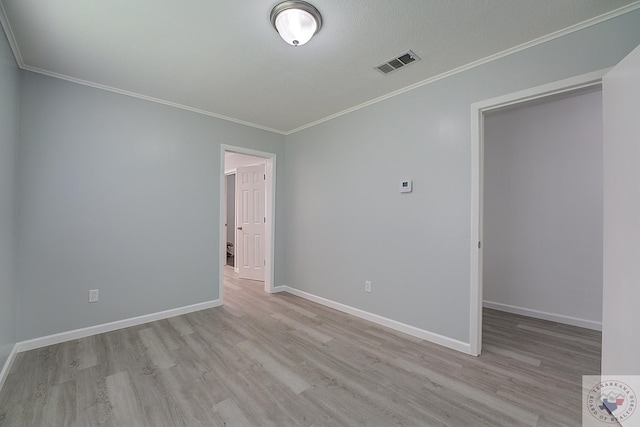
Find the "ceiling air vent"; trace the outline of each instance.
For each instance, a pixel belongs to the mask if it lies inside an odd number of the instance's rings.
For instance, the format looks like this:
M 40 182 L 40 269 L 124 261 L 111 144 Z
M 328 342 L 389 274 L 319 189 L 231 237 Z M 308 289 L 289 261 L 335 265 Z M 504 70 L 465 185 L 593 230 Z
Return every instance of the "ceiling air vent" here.
M 405 53 L 382 64 L 376 67 L 377 70 L 384 74 L 390 73 L 402 67 L 410 64 L 421 59 L 410 50 Z

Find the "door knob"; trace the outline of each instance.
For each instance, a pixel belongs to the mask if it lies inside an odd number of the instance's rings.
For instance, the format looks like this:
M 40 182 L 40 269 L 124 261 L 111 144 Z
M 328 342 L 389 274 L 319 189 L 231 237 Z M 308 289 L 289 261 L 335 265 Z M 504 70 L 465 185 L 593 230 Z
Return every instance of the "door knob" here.
M 237 227 L 237 230 L 242 230 L 242 229 L 241 225 L 240 227 Z

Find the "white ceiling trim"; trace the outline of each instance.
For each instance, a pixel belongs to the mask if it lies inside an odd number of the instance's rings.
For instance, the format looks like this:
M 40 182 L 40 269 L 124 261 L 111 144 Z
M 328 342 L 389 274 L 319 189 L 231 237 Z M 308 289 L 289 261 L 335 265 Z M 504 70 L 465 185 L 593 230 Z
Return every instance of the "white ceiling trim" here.
M 2 2 L 0 2 L 0 23 L 4 30 L 8 40 L 11 49 L 14 55 L 16 61 L 19 68 L 24 69 L 24 63 L 13 32 L 11 27 Z
M 57 73 L 33 67 L 24 64 L 21 68 L 25 70 L 72 82 L 78 84 L 95 88 L 156 103 L 165 105 L 224 120 L 251 127 L 283 135 L 286 134 L 282 131 L 267 127 L 204 110 L 173 102 L 113 87 Z
M 352 112 L 366 107 L 420 87 L 454 75 L 526 49 L 575 32 L 627 13 L 640 8 L 640 0 L 626 6 L 555 32 L 481 59 L 424 80 L 382 96 L 310 123 L 283 133 L 289 135 L 303 130 Z
M 12 29 L 9 23 L 4 7 L 0 1 L 0 23 L 4 30 L 18 66 L 21 69 L 83 85 L 181 109 L 235 123 L 283 135 L 290 135 L 333 119 L 412 90 L 476 67 L 517 52 L 572 33 L 608 20 L 640 8 L 640 0 L 631 4 L 552 33 L 498 53 L 470 63 L 387 94 L 312 122 L 289 131 L 284 131 L 271 128 L 204 110 L 162 99 L 149 96 L 57 73 L 26 65 L 23 60 Z
M 82 85 L 91 87 L 111 92 L 181 109 L 204 115 L 239 124 L 271 132 L 284 135 L 283 131 L 259 125 L 249 122 L 218 114 L 208 111 L 169 101 L 101 84 L 45 70 L 27 65 L 24 62 L 13 32 L 8 19 L 2 2 L 0 2 L 0 23 L 4 30 L 18 66 L 20 69 L 36 73 Z

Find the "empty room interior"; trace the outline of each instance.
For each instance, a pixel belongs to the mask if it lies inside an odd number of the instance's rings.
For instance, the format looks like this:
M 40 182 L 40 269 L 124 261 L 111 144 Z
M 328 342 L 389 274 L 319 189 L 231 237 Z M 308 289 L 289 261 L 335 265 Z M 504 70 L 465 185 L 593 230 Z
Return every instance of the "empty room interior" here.
M 248 1 L 170 2 L 0 0 L 0 347 L 0 426 L 248 426 L 391 425 L 508 426 L 640 425 L 634 393 L 640 393 L 640 336 L 632 331 L 640 321 L 640 227 L 640 115 L 640 2 L 627 0 L 457 1 Z M 612 407 L 606 378 L 631 384 Z M 600 405 L 588 406 L 593 389 Z

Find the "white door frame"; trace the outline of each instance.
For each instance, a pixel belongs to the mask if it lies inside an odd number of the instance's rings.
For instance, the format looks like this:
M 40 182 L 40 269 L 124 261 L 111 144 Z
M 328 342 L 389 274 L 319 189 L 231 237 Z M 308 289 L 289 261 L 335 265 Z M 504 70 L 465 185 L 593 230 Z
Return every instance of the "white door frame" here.
M 225 152 L 228 151 L 265 158 L 265 172 L 266 176 L 265 185 L 265 195 L 266 199 L 265 206 L 266 221 L 265 226 L 265 270 L 264 291 L 270 293 L 274 293 L 274 265 L 275 243 L 274 239 L 275 233 L 275 204 L 276 182 L 276 154 L 231 145 L 221 144 L 220 177 L 220 222 L 219 226 L 220 238 L 219 245 L 220 249 L 219 266 L 219 299 L 223 304 L 224 286 L 224 266 L 226 262 L 226 235 L 224 235 L 224 216 L 226 212 L 226 199 L 225 195 L 226 191 L 225 178 Z
M 483 199 L 483 193 L 484 113 L 494 110 L 562 93 L 568 92 L 601 84 L 603 77 L 610 69 L 604 69 L 536 87 L 471 104 L 471 226 L 470 249 L 471 266 L 470 289 L 470 355 L 478 356 L 481 352 L 482 346 L 482 312 L 483 304 L 482 261 Z

